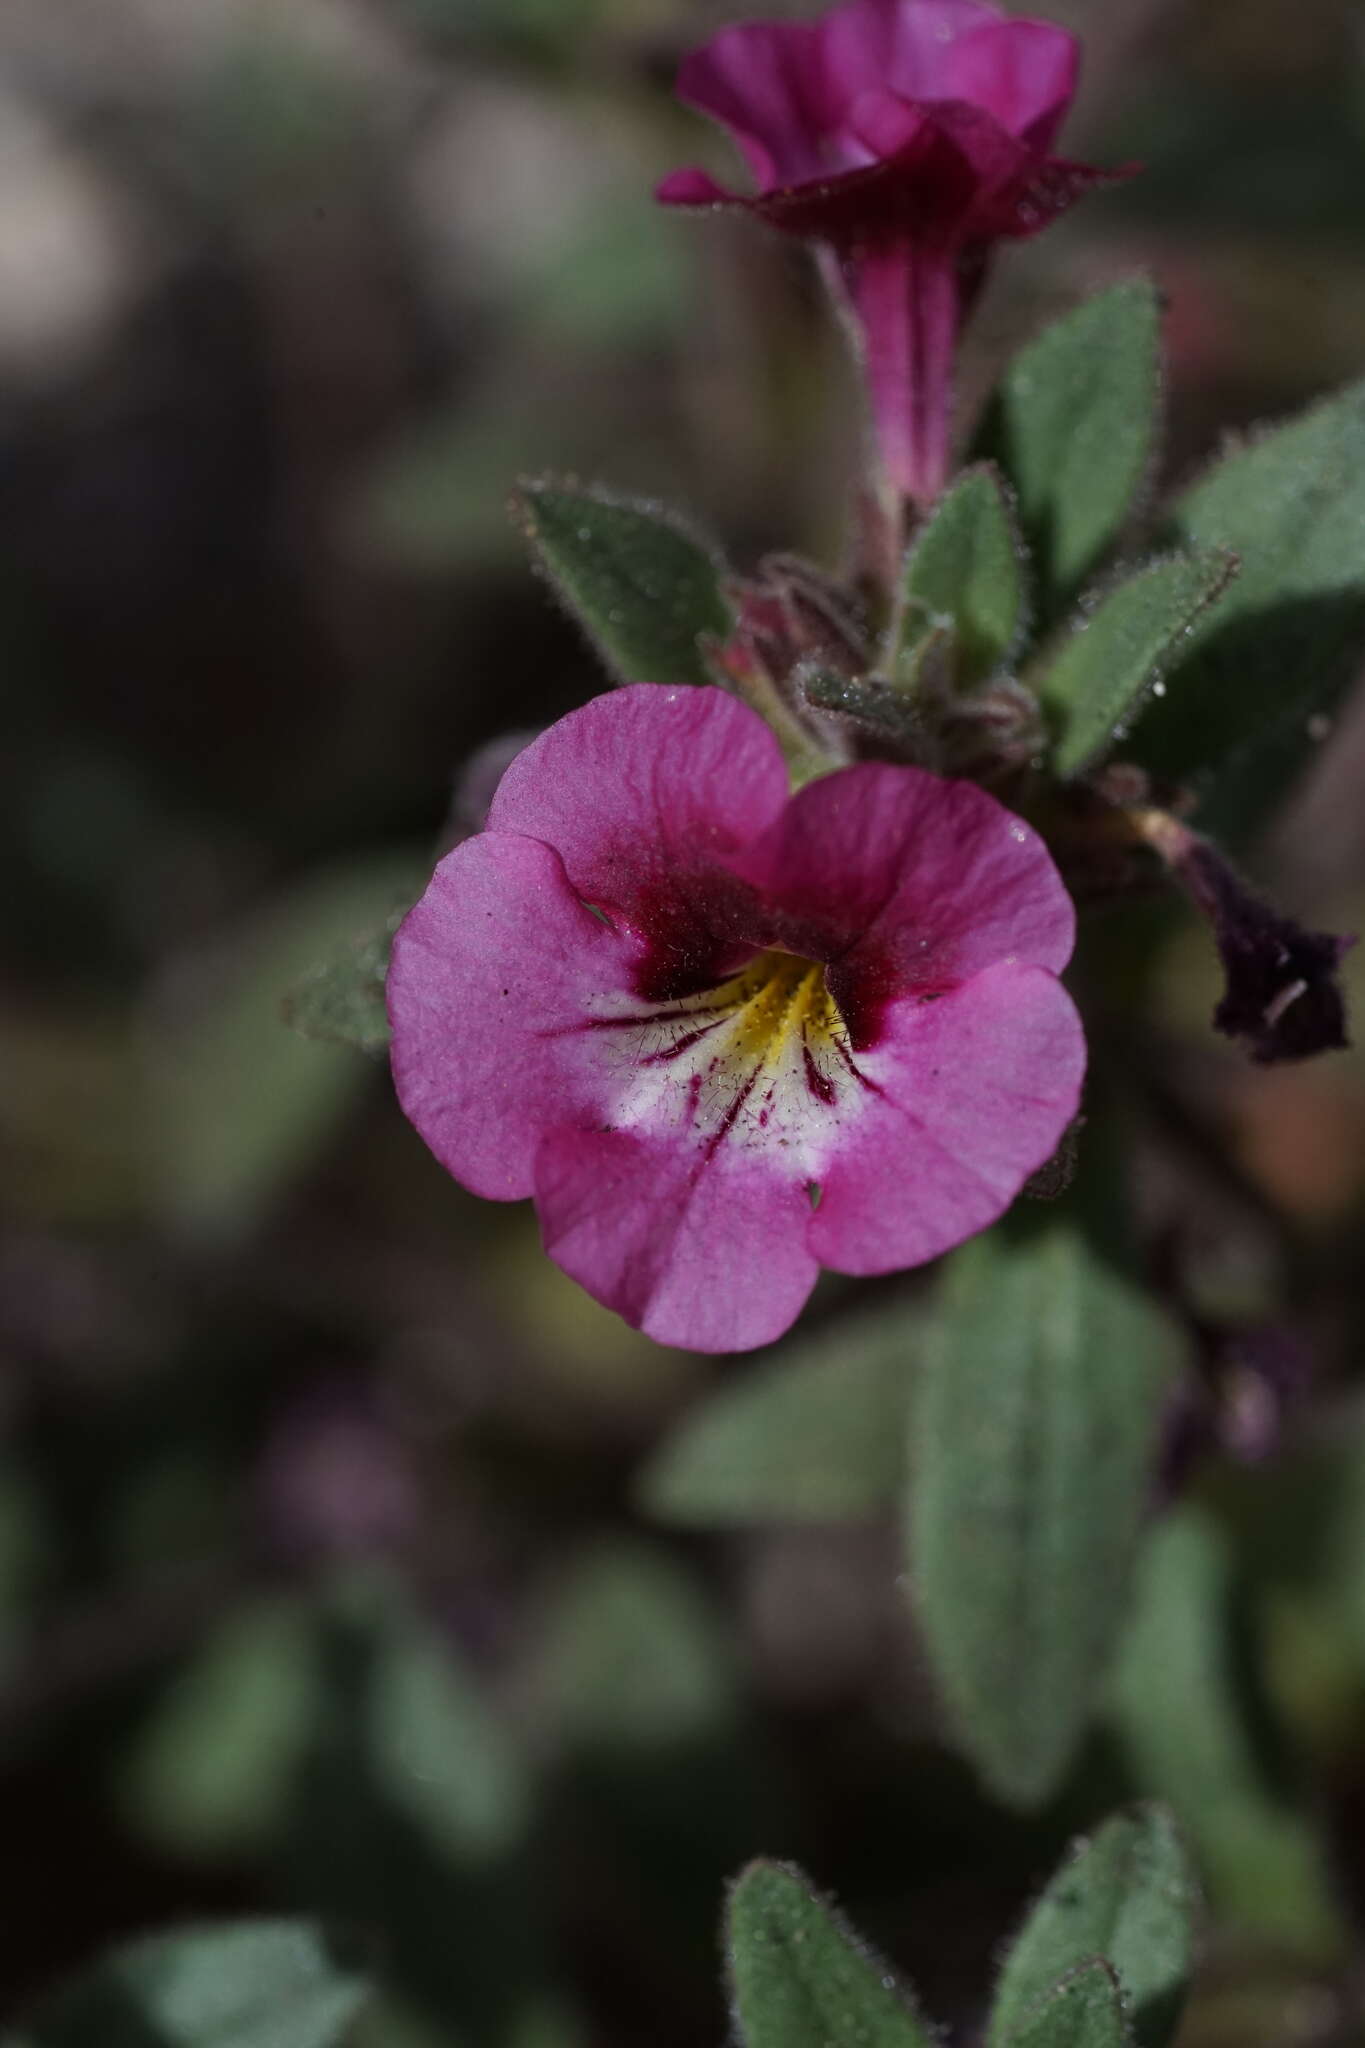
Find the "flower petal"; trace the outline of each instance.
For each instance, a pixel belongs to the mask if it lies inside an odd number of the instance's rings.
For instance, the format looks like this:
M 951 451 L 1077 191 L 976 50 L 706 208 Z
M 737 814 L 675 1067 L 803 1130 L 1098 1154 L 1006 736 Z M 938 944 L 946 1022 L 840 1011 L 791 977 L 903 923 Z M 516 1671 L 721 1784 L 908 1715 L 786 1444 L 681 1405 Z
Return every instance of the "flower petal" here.
M 858 1060 L 876 1098 L 844 1135 L 823 1173 L 821 1203 L 812 1220 L 810 1244 L 823 1265 L 848 1274 L 869 1275 L 907 1268 L 935 1257 L 990 1225 L 1008 1207 L 1029 1177 L 1051 1157 L 1078 1108 L 1086 1052 L 1079 1016 L 1059 981 L 1040 968 L 1003 965 L 987 969 L 939 1001 L 893 1005 L 881 1042 Z
M 641 683 L 600 696 L 557 722 L 510 764 L 489 810 L 489 830 L 540 839 L 556 849 L 580 898 L 627 916 L 659 894 L 685 891 L 692 880 L 713 870 L 781 815 L 789 782 L 777 739 L 757 714 L 718 688 L 670 687 Z
M 684 60 L 677 82 L 678 97 L 728 127 L 761 189 L 810 178 L 829 166 L 820 142 L 837 121 L 825 87 L 815 26 L 800 22 L 759 22 L 733 25 Z
M 864 94 L 850 113 L 844 152 L 851 165 L 744 199 L 718 188 L 703 202 L 695 185 L 686 203 L 725 203 L 743 208 L 776 230 L 802 238 L 822 240 L 843 251 L 880 243 L 949 243 L 971 217 L 980 190 L 975 158 L 993 130 L 1001 150 L 1009 150 L 1009 168 L 1034 162 L 989 116 L 955 103 L 909 103 L 895 94 Z M 900 145 L 893 154 L 878 158 L 876 152 L 893 122 Z M 965 131 L 974 153 L 964 152 L 958 129 Z
M 534 1158 L 547 1128 L 599 1118 L 605 1081 L 576 1036 L 594 995 L 628 986 L 627 942 L 590 913 L 573 892 L 556 852 L 530 839 L 486 832 L 459 845 L 438 866 L 424 895 L 395 936 L 387 983 L 395 1085 L 403 1109 L 443 1166 L 473 1192 L 493 1199 L 519 1199 L 531 1193 Z
M 775 1340 L 795 1321 L 817 1277 L 818 1264 L 809 1247 L 811 1204 L 805 1189 L 756 1154 L 736 1154 L 723 1145 L 710 1152 L 630 1132 L 563 1133 L 546 1139 L 535 1165 L 535 1191 L 546 1250 L 588 1292 L 660 1343 L 706 1352 L 748 1350 Z
M 869 89 L 885 87 L 905 96 L 929 99 L 955 96 L 947 82 L 955 53 L 963 41 L 984 30 L 1002 26 L 1000 10 L 979 0 L 850 0 L 819 21 L 820 54 L 832 94 L 845 108 Z
M 790 921 L 782 942 L 835 963 L 830 985 L 842 1007 L 848 990 L 840 985 L 868 973 L 900 995 L 907 988 L 943 992 L 1001 960 L 1060 971 L 1070 957 L 1075 935 L 1075 910 L 1044 844 L 1034 831 L 974 784 L 946 781 L 918 768 L 864 763 L 819 779 L 798 792 L 763 839 L 731 862 L 733 868 L 780 907 Z
M 933 107 L 886 86 L 873 86 L 861 93 L 848 109 L 848 123 L 867 161 L 883 161 L 909 151 L 933 117 Z
M 1098 187 L 1123 182 L 1138 174 L 1142 167 L 1134 162 L 1103 170 L 1059 158 L 1047 158 L 1026 173 L 991 190 L 984 190 L 973 210 L 968 227 L 969 236 L 985 244 L 997 238 L 1026 239 L 1044 230 L 1079 200 Z
M 692 207 L 732 206 L 745 203 L 740 196 L 719 185 L 704 169 L 693 166 L 681 168 L 662 179 L 655 188 L 655 198 L 661 204 Z
M 853 316 L 852 324 L 861 337 L 870 403 L 883 467 L 892 485 L 925 504 L 936 500 L 950 476 L 954 355 L 964 312 L 964 282 L 959 254 L 950 239 L 930 236 L 922 242 L 905 237 L 867 244 L 847 254 L 839 265 L 841 289 Z M 963 210 L 971 206 L 970 184 L 962 195 Z M 949 191 L 952 180 L 937 187 L 940 201 Z
M 951 43 L 945 51 L 937 96 L 971 103 L 989 112 L 1002 127 L 1040 151 L 1050 149 L 1074 97 L 1079 80 L 1080 46 L 1075 36 L 1048 22 L 1023 19 L 991 23 Z

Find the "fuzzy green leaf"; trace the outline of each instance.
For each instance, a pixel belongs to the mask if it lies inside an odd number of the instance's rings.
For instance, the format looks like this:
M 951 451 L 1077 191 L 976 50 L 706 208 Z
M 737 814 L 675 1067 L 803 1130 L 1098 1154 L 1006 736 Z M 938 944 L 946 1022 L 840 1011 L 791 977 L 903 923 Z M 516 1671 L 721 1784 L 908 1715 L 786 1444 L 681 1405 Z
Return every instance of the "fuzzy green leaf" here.
M 452 1641 L 449 1626 L 425 1612 L 395 1574 L 372 1562 L 345 1569 L 323 1588 L 316 1603 L 325 1697 L 287 1804 L 278 1864 L 293 1889 L 338 1926 L 371 1930 L 382 1950 L 386 1983 L 397 1996 L 438 2013 L 459 2014 L 471 2041 L 504 2041 L 510 2019 L 543 1963 L 525 1859 L 532 1786 L 516 1728 Z
M 932 2048 L 933 2037 L 887 1967 L 813 1891 L 806 1877 L 793 1866 L 764 1861 L 751 1864 L 732 1887 L 727 1916 L 728 1957 L 736 2013 L 744 2048 Z
M 1069 1203 L 1040 1223 L 1020 1214 L 954 1256 L 912 1403 L 909 1550 L 919 1613 L 956 1735 L 996 1794 L 1021 1807 L 1041 1802 L 1059 1785 L 1085 1729 L 1121 1618 L 1128 1575 L 1142 1520 L 1158 1423 L 1178 1346 L 1173 1331 L 1145 1297 L 1108 1263 L 1068 1213 Z
M 1288 423 L 1233 447 L 1174 507 L 1173 533 L 1188 546 L 1231 550 L 1241 558 L 1241 575 L 1227 601 L 1199 629 L 1163 700 L 1152 705 L 1134 736 L 1136 757 L 1163 778 L 1200 781 L 1206 797 L 1204 819 L 1216 829 L 1239 833 L 1266 815 L 1310 757 L 1315 744 L 1308 720 L 1330 709 L 1357 668 L 1365 635 L 1365 388 L 1363 381 Z
M 876 1515 L 894 1503 L 903 1478 L 906 1407 L 920 1323 L 901 1305 L 887 1311 L 844 1321 L 786 1348 L 732 1386 L 724 1386 L 687 1418 L 646 1467 L 638 1486 L 647 1511 L 668 1522 L 702 1526 L 831 1521 Z
M 922 663 L 915 661 L 913 679 L 897 687 L 875 678 L 850 678 L 830 671 L 818 670 L 803 677 L 802 688 L 806 701 L 817 710 L 835 713 L 863 727 L 867 732 L 913 750 L 923 734 L 922 714 L 911 693 L 923 672 Z
M 699 644 L 700 636 L 726 636 L 731 618 L 721 594 L 719 558 L 679 517 L 659 506 L 565 483 L 542 480 L 524 482 L 513 498 L 513 511 L 552 583 L 618 680 L 705 685 L 711 680 Z
M 531 1795 L 524 1764 L 505 1716 L 498 1712 L 448 1640 L 425 1619 L 394 1599 L 387 1614 L 376 1612 L 365 1714 L 370 1767 L 390 1809 L 406 1816 L 409 1824 L 447 1864 L 483 1868 L 514 1852 L 527 1823 Z
M 130 1819 L 161 1850 L 188 1857 L 241 1856 L 274 1844 L 287 1818 L 289 1802 L 311 1731 L 327 1707 L 314 1614 L 301 1598 L 275 1595 L 243 1602 L 210 1629 L 142 1722 L 118 1775 L 119 1801 Z
M 1221 598 L 1237 572 L 1236 558 L 1224 553 L 1208 552 L 1156 561 L 1108 591 L 1079 616 L 1069 634 L 1046 662 L 1035 684 L 1057 736 L 1055 764 L 1058 773 L 1069 778 L 1092 766 L 1116 741 L 1127 737 L 1127 728 L 1147 698 L 1166 689 L 1165 675 L 1193 624 Z
M 578 1556 L 546 1626 L 539 1677 L 545 1719 L 575 1745 L 638 1752 L 710 1741 L 733 1724 L 737 1708 L 732 1652 L 716 1612 L 689 1575 L 665 1553 L 644 1544 L 623 1542 L 591 1548 Z
M 1170 1518 L 1152 1535 L 1136 1577 L 1134 1611 L 1114 1673 L 1113 1712 L 1138 1780 L 1146 1790 L 1170 1800 L 1195 1846 L 1217 1916 L 1311 1955 L 1329 1955 L 1341 1932 L 1312 1827 L 1267 1767 L 1265 1703 L 1248 1684 L 1251 1665 L 1235 1625 L 1233 1564 L 1226 1536 L 1209 1515 L 1189 1507 Z
M 222 1242 L 253 1228 L 311 1162 L 371 1076 L 362 1061 L 338 1046 L 306 1044 L 280 1023 L 280 992 L 298 986 L 310 968 L 381 924 L 401 892 L 412 887 L 412 862 L 407 855 L 388 854 L 310 876 L 175 964 L 151 1024 L 146 1136 L 149 1193 L 159 1213 L 173 1220 L 175 1229 Z
M 1130 2039 L 1124 2013 L 1122 1989 L 1116 1974 L 1105 1958 L 1090 1958 L 1063 1978 L 1020 2022 L 1010 2037 L 1012 2048 L 1122 2048 Z
M 1155 461 L 1161 381 L 1159 304 L 1151 281 L 1137 278 L 1097 294 L 1055 323 L 1013 360 L 989 408 L 979 438 L 979 452 L 996 459 L 1017 492 L 1020 523 L 1035 564 L 1038 604 L 1046 619 L 1056 617 L 1122 536 L 1136 498 Z
M 993 465 L 983 464 L 967 471 L 953 484 L 914 543 L 904 568 L 904 604 L 894 662 L 899 680 L 913 681 L 916 653 L 926 635 L 951 627 L 954 635 L 954 662 L 958 687 L 971 688 L 1006 663 L 1021 637 L 1026 623 L 1026 597 L 1021 543 L 1002 479 Z
M 365 1982 L 352 1965 L 334 1956 L 320 1930 L 311 1923 L 280 1920 L 196 1928 L 139 1941 L 117 1950 L 45 2005 L 16 2036 L 6 2037 L 6 2048 L 145 2048 L 154 2041 L 161 2048 L 338 2048 L 365 1995 Z
M 1192 1966 L 1197 1889 L 1184 1846 L 1168 1812 L 1156 1806 L 1114 1816 L 1091 1839 L 1078 1841 L 1031 1911 L 1005 1961 L 990 2021 L 989 2048 L 1002 2048 L 1030 2009 L 1063 1975 L 1087 1957 L 1102 1956 L 1115 1968 L 1129 2003 L 1139 2048 L 1163 2048 L 1173 2035 Z
M 387 923 L 382 929 L 352 943 L 318 967 L 286 994 L 282 1007 L 285 1022 L 306 1038 L 351 1046 L 375 1057 L 388 1047 L 390 1032 L 385 1000 L 385 985 L 394 927 Z

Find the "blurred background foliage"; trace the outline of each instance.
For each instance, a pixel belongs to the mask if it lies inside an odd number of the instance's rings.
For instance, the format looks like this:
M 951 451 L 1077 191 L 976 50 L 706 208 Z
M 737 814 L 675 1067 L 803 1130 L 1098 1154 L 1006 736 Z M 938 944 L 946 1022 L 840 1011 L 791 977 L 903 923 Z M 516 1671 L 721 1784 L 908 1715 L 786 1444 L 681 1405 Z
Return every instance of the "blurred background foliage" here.
M 1216 971 L 1205 936 L 1178 916 L 1103 925 L 1088 942 L 1136 961 L 1114 1036 L 1152 1110 L 1138 1164 L 1153 1276 L 1209 1336 L 1107 1719 L 1061 1798 L 1039 1818 L 998 1809 L 946 1749 L 904 1595 L 884 1429 L 838 1431 L 812 1342 L 895 1414 L 897 1373 L 914 1374 L 916 1278 L 862 1295 L 908 1306 L 898 1351 L 838 1320 L 852 1289 L 828 1282 L 791 1370 L 811 1373 L 809 1432 L 788 1445 L 799 1500 L 786 1521 L 726 1517 L 726 1460 L 763 1451 L 762 1410 L 734 1413 L 706 1470 L 722 1528 L 677 1527 L 680 1457 L 658 1449 L 698 1396 L 775 1370 L 659 1351 L 594 1306 L 541 1257 L 530 1212 L 479 1205 L 444 1178 L 395 1110 L 381 1065 L 281 1029 L 281 995 L 418 887 L 475 748 L 558 715 L 599 687 L 590 657 L 529 572 L 504 502 L 517 473 L 558 467 L 684 503 L 746 564 L 773 544 L 838 556 L 856 463 L 855 397 L 809 277 L 791 251 L 735 227 L 656 212 L 653 178 L 713 145 L 669 97 L 676 58 L 731 10 L 677 0 L 6 0 L 0 11 L 0 927 L 0 1727 L 5 1815 L 0 1997 L 10 2013 L 114 1937 L 199 1916 L 301 1910 L 364 1929 L 386 1986 L 356 2035 L 365 2048 L 550 2048 L 717 2039 L 724 2024 L 713 1942 L 723 1880 L 754 1852 L 800 1857 L 949 2019 L 973 2025 L 996 1944 L 1073 1829 L 1132 1792 L 1170 1796 L 1197 1845 L 1212 1899 L 1208 1964 L 1183 2037 L 1200 2048 L 1365 2038 L 1365 1390 L 1361 1384 L 1365 1052 L 1267 1074 L 1209 1035 Z M 1365 28 L 1350 0 L 1071 0 L 1090 53 L 1072 152 L 1150 168 L 1003 265 L 973 335 L 963 405 L 977 404 L 1008 351 L 1082 291 L 1148 265 L 1169 295 L 1169 476 L 1185 477 L 1222 431 L 1292 407 L 1365 366 Z M 1253 863 L 1318 928 L 1365 929 L 1365 697 L 1349 705 Z M 1275 1375 L 1240 1334 L 1279 1318 L 1303 1370 Z

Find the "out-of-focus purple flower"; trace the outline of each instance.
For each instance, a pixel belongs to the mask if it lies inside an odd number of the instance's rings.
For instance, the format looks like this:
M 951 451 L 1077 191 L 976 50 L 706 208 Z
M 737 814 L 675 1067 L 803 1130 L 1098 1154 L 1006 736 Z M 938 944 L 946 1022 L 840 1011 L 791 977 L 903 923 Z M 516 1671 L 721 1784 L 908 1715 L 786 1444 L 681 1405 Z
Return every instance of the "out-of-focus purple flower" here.
M 792 794 L 775 736 L 759 716 L 722 692 L 640 685 L 598 699 L 554 725 L 507 770 L 483 833 L 450 852 L 396 937 L 388 984 L 395 1080 L 403 1107 L 440 1161 L 473 1192 L 497 1199 L 535 1198 L 549 1254 L 590 1292 L 660 1341 L 710 1351 L 746 1349 L 777 1338 L 797 1316 L 822 1265 L 850 1274 L 884 1273 L 932 1258 L 994 1221 L 1053 1150 L 1076 1110 L 1085 1061 L 1080 1020 L 1057 978 L 1074 944 L 1073 907 L 1038 835 L 980 790 L 911 768 L 866 763 L 833 773 Z
M 258 1498 L 268 1533 L 284 1551 L 310 1556 L 367 1555 L 390 1550 L 409 1536 L 419 1513 L 415 1483 L 398 1443 L 362 1398 L 340 1383 L 313 1389 L 288 1408 L 269 1442 L 258 1480 Z
M 954 351 L 995 243 L 1038 233 L 1094 184 L 1112 175 L 1053 156 L 1052 147 L 1076 90 L 1080 49 L 1074 37 L 1046 21 L 1008 18 L 984 0 L 848 0 L 817 20 L 743 23 L 723 31 L 685 61 L 678 81 L 679 96 L 729 129 L 757 183 L 752 197 L 730 192 L 698 168 L 681 169 L 664 180 L 657 195 L 668 205 L 744 207 L 771 226 L 820 244 L 828 279 L 861 344 L 884 471 L 894 488 L 924 502 L 937 496 L 948 476 Z
M 1177 1497 L 1203 1459 L 1220 1454 L 1246 1466 L 1267 1462 L 1280 1450 L 1291 1422 L 1310 1392 L 1314 1368 L 1313 1352 L 1302 1333 L 1283 1322 L 1230 1327 L 1195 1318 L 1192 1327 L 1200 1358 L 1200 1373 L 1181 1382 L 1167 1412 L 1160 1472 L 1160 1493 L 1165 1500 Z

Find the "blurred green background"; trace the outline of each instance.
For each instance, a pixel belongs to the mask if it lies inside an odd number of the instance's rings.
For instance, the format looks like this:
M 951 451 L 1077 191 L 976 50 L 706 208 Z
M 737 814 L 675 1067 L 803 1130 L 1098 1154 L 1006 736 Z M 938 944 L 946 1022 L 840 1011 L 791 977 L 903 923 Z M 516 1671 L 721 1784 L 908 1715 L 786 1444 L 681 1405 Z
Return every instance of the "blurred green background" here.
M 940 1741 L 889 1522 L 868 1517 L 680 1535 L 647 1517 L 634 1484 L 644 1459 L 701 1392 L 764 1367 L 661 1352 L 595 1307 L 541 1257 L 531 1212 L 478 1204 L 445 1179 L 396 1111 L 381 1064 L 283 1029 L 283 993 L 420 887 L 471 752 L 506 731 L 538 727 L 600 687 L 590 657 L 530 571 L 503 507 L 517 473 L 559 468 L 682 502 L 746 565 L 774 544 L 838 559 L 857 461 L 857 397 L 803 262 L 742 226 L 660 214 L 649 190 L 676 163 L 723 153 L 669 95 L 677 57 L 734 10 L 676 0 L 5 0 L 0 9 L 0 1224 L 0 1732 L 4 1811 L 0 2007 L 7 2014 L 115 1936 L 196 1916 L 306 1907 L 363 1930 L 387 1985 L 360 2038 L 370 2048 L 681 2048 L 724 2032 L 714 1940 L 723 1880 L 754 1852 L 798 1856 L 917 1981 L 929 2008 L 971 2028 L 997 1943 L 1069 1832 L 1133 1791 L 1174 1796 L 1206 1863 L 1215 1927 L 1190 2042 L 1324 2044 L 1361 2038 L 1365 1785 L 1365 1414 L 1360 1393 L 1365 1054 L 1265 1074 L 1207 1033 L 1217 983 L 1204 934 L 1173 920 L 1142 1002 L 1164 1114 L 1142 1160 L 1150 1229 L 1209 1318 L 1294 1310 L 1316 1377 L 1271 1459 L 1239 1464 L 1237 1418 L 1265 1394 L 1252 1372 L 1217 1381 L 1223 1441 L 1153 1545 L 1113 1712 L 1060 1805 L 1032 1821 L 993 1808 Z M 1043 318 L 1100 282 L 1150 266 L 1169 295 L 1169 476 L 1184 477 L 1219 437 L 1365 370 L 1365 21 L 1350 0 L 1072 0 L 1090 55 L 1070 150 L 1150 169 L 1003 261 L 968 351 L 964 411 Z M 1322 928 L 1365 928 L 1365 703 L 1353 705 L 1256 859 L 1284 902 Z M 832 1285 L 813 1312 L 836 1356 L 847 1298 Z M 918 1279 L 862 1294 L 915 1303 Z

